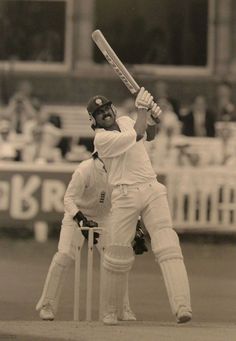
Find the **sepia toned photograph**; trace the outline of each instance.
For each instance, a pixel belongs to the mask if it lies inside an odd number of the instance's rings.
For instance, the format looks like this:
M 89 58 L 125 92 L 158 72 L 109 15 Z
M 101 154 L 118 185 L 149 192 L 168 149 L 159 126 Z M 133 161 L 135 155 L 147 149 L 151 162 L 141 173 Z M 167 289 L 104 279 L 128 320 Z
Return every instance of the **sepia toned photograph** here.
M 232 341 L 236 340 L 236 48 L 236 0 L 72 0 L 0 0 L 0 311 L 0 341 Z

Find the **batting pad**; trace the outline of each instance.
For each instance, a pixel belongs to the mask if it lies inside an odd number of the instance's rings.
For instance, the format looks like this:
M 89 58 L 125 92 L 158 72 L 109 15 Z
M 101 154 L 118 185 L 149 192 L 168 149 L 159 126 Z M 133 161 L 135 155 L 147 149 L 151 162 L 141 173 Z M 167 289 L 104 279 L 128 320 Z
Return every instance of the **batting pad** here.
M 122 312 L 125 309 L 129 310 L 130 308 L 129 293 L 129 284 L 128 286 L 129 278 L 129 274 L 127 274 L 127 276 L 125 286 L 125 292 L 123 302 L 123 307 Z
M 36 307 L 36 310 L 40 310 L 45 304 L 50 304 L 50 305 L 55 315 L 57 311 L 58 305 L 61 292 L 64 282 L 67 271 L 73 260 L 67 255 L 59 252 L 57 252 L 54 256 L 50 265 L 46 279 L 41 297 Z
M 156 231 L 155 238 L 153 242 L 154 246 L 153 250 L 155 255 L 156 260 L 160 265 L 164 280 L 172 312 L 176 315 L 178 311 L 181 306 L 185 306 L 191 312 L 190 292 L 188 279 L 186 269 L 184 264 L 182 252 L 179 244 L 179 240 L 177 234 L 173 229 L 169 228 L 165 228 Z
M 108 247 L 105 253 L 104 258 L 103 267 L 104 265 L 104 274 L 103 289 L 104 315 L 111 312 L 115 312 L 117 313 L 123 310 L 123 304 L 127 287 L 128 277 L 128 273 L 132 267 L 134 260 L 134 256 L 132 247 L 126 246 L 113 245 Z

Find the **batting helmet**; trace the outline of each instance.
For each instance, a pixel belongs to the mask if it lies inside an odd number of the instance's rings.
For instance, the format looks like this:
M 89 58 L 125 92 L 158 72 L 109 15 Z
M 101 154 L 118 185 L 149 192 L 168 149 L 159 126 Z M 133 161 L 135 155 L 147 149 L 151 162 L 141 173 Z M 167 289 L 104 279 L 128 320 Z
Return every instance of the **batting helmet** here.
M 99 109 L 108 104 L 109 105 L 111 105 L 113 103 L 105 97 L 103 96 L 98 95 L 93 97 L 89 100 L 87 107 L 87 110 L 90 115 L 94 115 L 95 112 Z

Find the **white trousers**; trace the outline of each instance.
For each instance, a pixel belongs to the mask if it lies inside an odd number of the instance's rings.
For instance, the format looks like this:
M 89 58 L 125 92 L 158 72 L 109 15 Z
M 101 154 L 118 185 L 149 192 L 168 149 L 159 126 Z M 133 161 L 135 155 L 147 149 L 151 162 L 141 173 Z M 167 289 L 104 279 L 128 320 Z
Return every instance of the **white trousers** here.
M 129 186 L 123 185 L 115 187 L 112 193 L 112 202 L 111 225 L 110 229 L 111 245 L 117 245 L 129 247 L 135 235 L 135 228 L 138 216 L 141 216 L 145 226 L 150 235 L 152 249 L 156 260 L 160 265 L 164 279 L 171 307 L 174 314 L 178 316 L 181 307 L 183 306 L 191 313 L 190 293 L 189 284 L 178 237 L 173 228 L 167 197 L 167 192 L 165 186 L 154 180 L 153 182 Z
M 123 185 L 115 187 L 112 193 L 112 207 L 110 231 L 111 244 L 117 244 L 126 246 L 130 246 L 135 234 L 136 224 L 139 216 L 141 216 L 145 226 L 151 237 L 152 249 L 155 249 L 155 237 L 154 237 L 156 229 L 159 229 L 167 227 L 172 227 L 172 221 L 168 204 L 166 187 L 157 181 L 153 181 L 153 182 L 136 185 Z

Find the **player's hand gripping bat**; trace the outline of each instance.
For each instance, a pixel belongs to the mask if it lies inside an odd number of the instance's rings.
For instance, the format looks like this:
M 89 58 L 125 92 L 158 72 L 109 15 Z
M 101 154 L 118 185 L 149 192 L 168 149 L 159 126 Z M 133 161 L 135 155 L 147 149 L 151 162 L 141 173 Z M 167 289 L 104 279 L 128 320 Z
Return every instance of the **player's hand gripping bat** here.
M 122 81 L 133 95 L 137 95 L 140 89 L 140 87 L 137 83 L 124 65 L 113 50 L 100 30 L 96 29 L 92 34 L 92 38 L 93 40 L 114 70 Z M 160 120 L 156 117 L 152 116 L 153 120 L 158 122 Z M 155 102 L 152 102 L 152 108 L 155 104 Z

